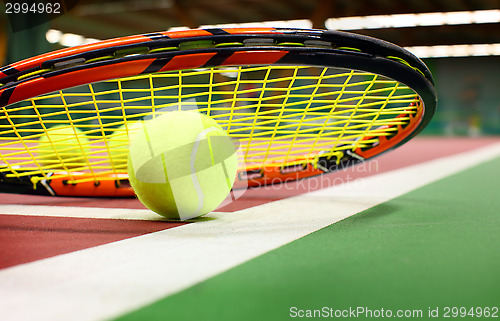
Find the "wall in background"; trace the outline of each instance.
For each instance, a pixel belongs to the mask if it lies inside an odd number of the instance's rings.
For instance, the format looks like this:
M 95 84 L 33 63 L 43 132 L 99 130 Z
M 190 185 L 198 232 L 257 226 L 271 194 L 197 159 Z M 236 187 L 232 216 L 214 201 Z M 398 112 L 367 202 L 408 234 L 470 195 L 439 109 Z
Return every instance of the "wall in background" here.
M 500 56 L 488 57 L 449 58 L 429 59 L 424 61 L 431 69 L 435 79 L 439 98 L 438 109 L 432 121 L 423 133 L 430 134 L 461 135 L 475 136 L 480 135 L 500 135 Z

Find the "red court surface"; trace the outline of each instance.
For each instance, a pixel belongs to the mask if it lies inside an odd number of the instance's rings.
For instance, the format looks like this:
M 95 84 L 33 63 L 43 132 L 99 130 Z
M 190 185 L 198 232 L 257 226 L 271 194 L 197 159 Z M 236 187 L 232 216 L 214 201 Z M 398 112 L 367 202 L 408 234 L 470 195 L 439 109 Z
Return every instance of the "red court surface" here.
M 38 216 L 16 215 L 0 215 L 0 227 L 1 231 L 0 242 L 0 269 L 49 257 L 117 241 L 178 226 L 186 223 L 178 223 L 155 221 L 103 219 Z

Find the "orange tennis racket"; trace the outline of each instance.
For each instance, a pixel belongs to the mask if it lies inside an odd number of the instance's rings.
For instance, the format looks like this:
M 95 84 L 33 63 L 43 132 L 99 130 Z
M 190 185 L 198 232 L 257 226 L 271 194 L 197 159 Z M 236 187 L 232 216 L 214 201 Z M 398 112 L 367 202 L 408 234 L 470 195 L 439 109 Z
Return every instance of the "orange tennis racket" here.
M 47 195 L 86 196 L 134 196 L 127 180 L 126 157 L 135 122 L 177 110 L 197 110 L 216 120 L 231 137 L 238 141 L 240 164 L 234 188 L 255 187 L 300 179 L 331 172 L 372 158 L 407 142 L 428 124 L 436 108 L 436 95 L 431 74 L 423 62 L 407 51 L 393 44 L 366 36 L 333 31 L 262 28 L 241 29 L 236 28 L 162 32 L 114 39 L 52 52 L 0 68 L 0 164 L 0 191 Z M 66 135 L 52 135 L 62 128 Z

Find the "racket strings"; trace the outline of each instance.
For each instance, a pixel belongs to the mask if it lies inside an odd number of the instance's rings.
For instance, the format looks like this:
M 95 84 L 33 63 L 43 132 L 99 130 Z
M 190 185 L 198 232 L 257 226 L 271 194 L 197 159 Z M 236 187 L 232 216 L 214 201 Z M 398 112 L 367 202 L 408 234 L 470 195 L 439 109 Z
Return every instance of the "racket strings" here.
M 129 140 L 134 134 L 134 122 L 147 120 L 175 110 L 196 110 L 213 118 L 233 137 L 238 140 L 241 148 L 240 161 L 242 165 L 260 166 L 266 164 L 278 164 L 284 167 L 304 164 L 316 158 L 319 153 L 340 159 L 345 151 L 360 148 L 368 148 L 377 143 L 379 137 L 391 137 L 411 121 L 422 105 L 413 103 L 420 99 L 416 93 L 403 84 L 388 78 L 365 72 L 341 69 L 298 66 L 242 66 L 198 69 L 136 76 L 82 86 L 48 94 L 6 107 L 0 115 L 0 160 L 4 166 L 0 171 L 14 171 L 19 176 L 41 174 L 46 179 L 51 172 L 62 171 L 65 175 L 80 171 L 94 173 L 93 180 L 126 172 L 126 162 L 114 160 L 126 158 Z M 76 140 L 52 139 L 42 144 L 39 139 L 50 134 L 57 126 L 66 127 L 73 131 Z M 47 162 L 50 152 L 44 152 L 42 146 L 51 146 L 58 156 Z M 16 172 L 16 167 L 22 167 L 26 171 Z

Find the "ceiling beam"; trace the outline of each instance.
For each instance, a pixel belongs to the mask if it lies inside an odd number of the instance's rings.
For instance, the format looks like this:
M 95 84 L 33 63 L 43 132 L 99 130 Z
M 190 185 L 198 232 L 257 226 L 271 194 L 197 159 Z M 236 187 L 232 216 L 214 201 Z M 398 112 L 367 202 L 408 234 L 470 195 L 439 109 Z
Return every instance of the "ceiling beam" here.
M 468 25 L 454 25 L 436 26 L 405 28 L 376 29 L 354 30 L 350 32 L 363 34 L 390 41 L 402 46 L 417 46 L 440 45 L 467 44 L 477 44 L 500 43 L 500 32 L 498 34 L 499 24 L 470 24 Z
M 316 3 L 316 7 L 313 12 L 309 18 L 312 22 L 312 24 L 313 28 L 320 29 L 325 28 L 325 20 L 331 16 L 333 12 L 333 8 L 335 1 L 327 0 L 317 0 Z

